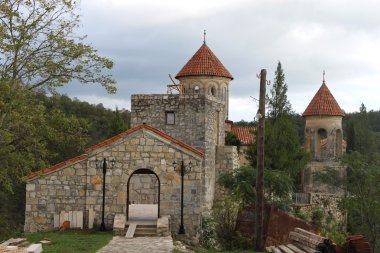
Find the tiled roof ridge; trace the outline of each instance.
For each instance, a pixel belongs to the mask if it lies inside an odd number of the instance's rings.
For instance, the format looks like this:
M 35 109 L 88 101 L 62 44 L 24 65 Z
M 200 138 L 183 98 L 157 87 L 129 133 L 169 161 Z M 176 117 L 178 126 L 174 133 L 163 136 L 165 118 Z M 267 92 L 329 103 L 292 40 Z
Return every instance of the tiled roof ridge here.
M 88 158 L 90 152 L 91 152 L 114 142 L 120 139 L 125 136 L 133 133 L 140 129 L 147 129 L 168 140 L 192 152 L 201 157 L 204 157 L 204 153 L 198 150 L 191 146 L 180 141 L 149 125 L 144 123 L 137 126 L 99 143 L 86 149 L 85 150 L 86 154 L 79 155 L 66 161 L 61 162 L 52 166 L 51 167 L 34 172 L 25 177 L 28 180 L 32 179 L 38 176 L 46 174 L 59 169 L 66 166 L 83 160 Z
M 231 132 L 236 135 L 239 140 L 240 140 L 242 145 L 248 145 L 253 144 L 255 139 L 254 137 L 254 133 L 256 129 L 256 127 L 254 126 L 237 126 L 233 125 L 231 129 Z
M 206 44 L 207 43 L 203 43 L 203 44 L 198 50 L 191 58 L 183 67 L 178 73 L 175 78 L 177 79 L 181 77 L 192 76 L 216 76 L 229 78 L 233 81 L 233 77 L 231 74 Z
M 66 166 L 83 160 L 87 158 L 88 156 L 88 154 L 83 154 L 78 156 L 77 156 L 68 160 L 61 162 L 45 169 L 40 170 L 32 173 L 27 176 L 26 177 L 27 180 L 29 180 L 41 175 L 46 174 L 59 169 Z
M 303 114 L 303 116 L 342 116 L 342 118 L 345 114 L 344 113 L 337 102 L 325 83 L 324 81 L 321 86 L 307 107 Z

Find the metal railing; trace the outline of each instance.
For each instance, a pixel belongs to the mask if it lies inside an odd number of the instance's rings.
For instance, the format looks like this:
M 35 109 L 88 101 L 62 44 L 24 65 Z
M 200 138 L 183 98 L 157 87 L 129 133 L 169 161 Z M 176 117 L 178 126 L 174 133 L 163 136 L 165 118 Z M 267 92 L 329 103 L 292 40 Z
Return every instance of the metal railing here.
M 310 204 L 311 202 L 311 200 L 310 193 L 293 193 L 292 198 L 294 204 Z

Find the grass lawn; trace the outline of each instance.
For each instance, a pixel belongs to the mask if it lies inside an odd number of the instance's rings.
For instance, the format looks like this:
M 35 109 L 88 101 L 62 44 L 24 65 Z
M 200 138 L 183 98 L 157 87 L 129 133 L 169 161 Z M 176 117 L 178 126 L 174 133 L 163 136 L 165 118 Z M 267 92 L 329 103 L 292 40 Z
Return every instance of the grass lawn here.
M 45 239 L 53 241 L 51 245 L 43 245 L 43 252 L 46 253 L 94 253 L 99 249 L 106 245 L 112 238 L 112 231 L 108 232 L 89 231 L 77 230 L 67 230 L 63 232 L 44 232 L 27 234 L 26 236 L 27 240 L 31 243 L 37 243 L 41 240 Z

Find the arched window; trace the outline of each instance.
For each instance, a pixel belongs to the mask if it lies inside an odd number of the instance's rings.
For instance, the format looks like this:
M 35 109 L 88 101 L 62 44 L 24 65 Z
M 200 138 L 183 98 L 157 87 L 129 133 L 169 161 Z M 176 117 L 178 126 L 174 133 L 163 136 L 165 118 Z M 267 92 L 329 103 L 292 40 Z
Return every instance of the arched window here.
M 212 96 L 216 96 L 216 89 L 213 85 L 213 87 L 211 87 L 211 94 Z
M 222 99 L 225 100 L 226 100 L 226 87 L 223 87 L 222 92 Z
M 195 94 L 199 94 L 200 92 L 200 88 L 197 84 L 194 88 L 194 92 Z

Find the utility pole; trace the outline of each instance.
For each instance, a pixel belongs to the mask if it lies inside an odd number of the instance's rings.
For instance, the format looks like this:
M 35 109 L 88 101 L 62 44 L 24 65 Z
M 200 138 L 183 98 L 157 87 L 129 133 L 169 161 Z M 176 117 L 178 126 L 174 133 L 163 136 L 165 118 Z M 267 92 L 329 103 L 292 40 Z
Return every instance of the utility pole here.
M 256 250 L 262 251 L 264 247 L 263 242 L 263 226 L 264 204 L 264 153 L 265 131 L 265 105 L 266 83 L 266 69 L 262 69 L 260 75 L 260 88 L 259 105 L 259 109 L 257 115 L 258 119 L 259 117 L 257 140 L 257 167 L 256 188 L 256 192 L 255 211 L 256 209 L 255 218 L 256 218 L 255 225 L 255 235 L 256 240 L 255 245 Z

